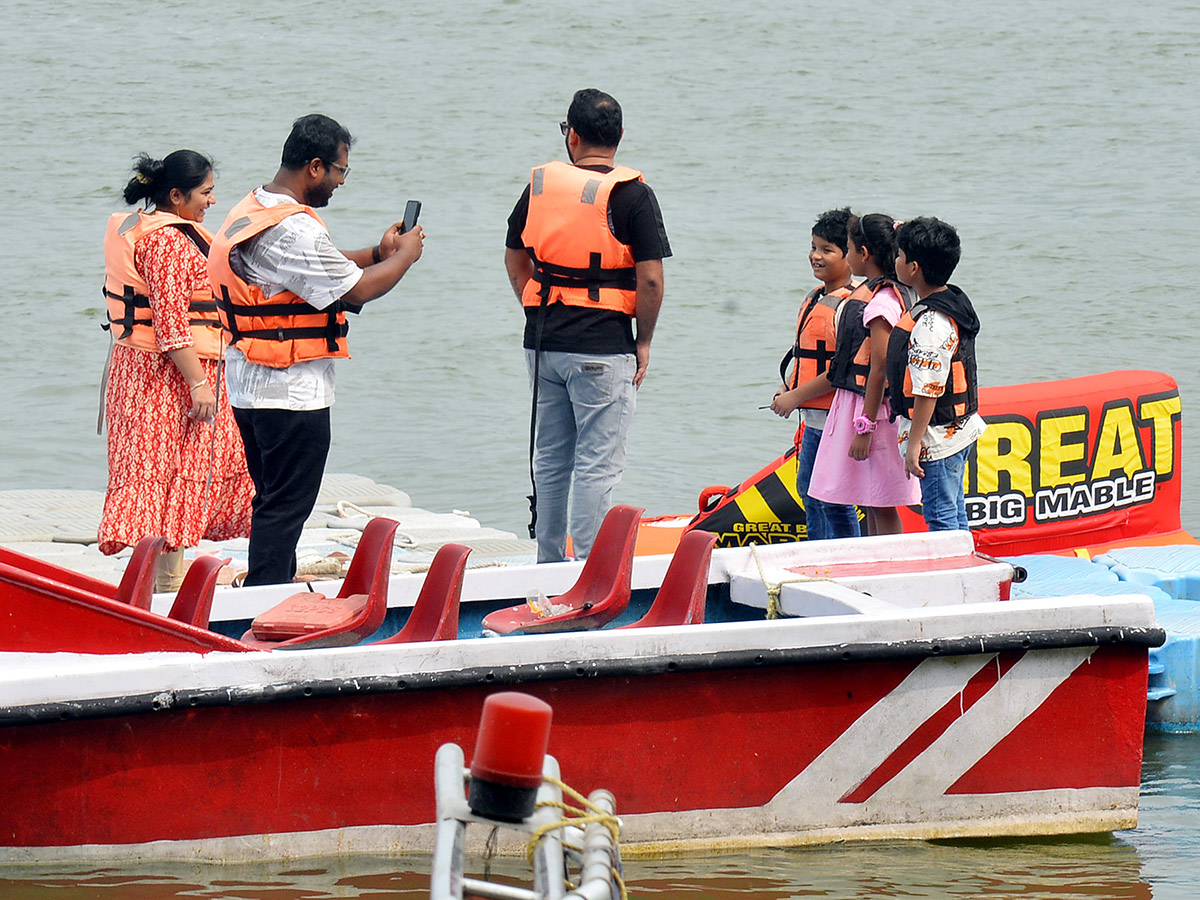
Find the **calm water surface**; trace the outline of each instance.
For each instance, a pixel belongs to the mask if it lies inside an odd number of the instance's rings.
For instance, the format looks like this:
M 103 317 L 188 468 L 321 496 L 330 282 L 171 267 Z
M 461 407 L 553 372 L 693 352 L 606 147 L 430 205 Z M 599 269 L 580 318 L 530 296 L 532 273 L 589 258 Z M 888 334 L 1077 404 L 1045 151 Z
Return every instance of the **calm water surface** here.
M 426 255 L 396 290 L 352 323 L 352 360 L 340 367 L 330 467 L 398 485 L 426 509 L 467 508 L 487 524 L 519 531 L 524 524 L 528 391 L 519 347 L 522 319 L 501 267 L 505 219 L 533 165 L 562 154 L 558 124 L 576 87 L 599 85 L 622 100 L 627 120 L 620 160 L 643 169 L 660 198 L 675 255 L 667 264 L 667 296 L 631 437 L 628 470 L 618 496 L 655 514 L 690 512 L 704 485 L 740 481 L 787 447 L 794 426 L 756 408 L 769 399 L 799 299 L 812 283 L 805 256 L 812 219 L 830 206 L 942 217 L 960 228 L 965 254 L 956 276 L 981 314 L 980 373 L 986 385 L 1067 377 L 1121 368 L 1162 369 L 1179 379 L 1184 401 L 1184 525 L 1200 530 L 1195 399 L 1199 395 L 1193 298 L 1200 240 L 1200 7 L 1193 0 L 960 2 L 610 2 L 586 11 L 576 3 L 473 0 L 423 5 L 316 2 L 6 0 L 0 6 L 0 145 L 5 213 L 0 219 L 0 306 L 11 337 L 0 360 L 0 489 L 105 486 L 104 442 L 94 432 L 97 385 L 108 341 L 100 331 L 101 233 L 136 152 L 192 147 L 216 157 L 219 173 L 214 223 L 250 188 L 271 178 L 291 120 L 315 109 L 334 115 L 357 135 L 350 176 L 325 216 L 341 246 L 370 246 L 413 196 L 424 201 Z M 803 896 L 1195 896 L 1200 865 L 1195 738 L 1150 741 L 1141 829 L 1108 841 L 837 848 L 630 867 L 639 894 Z M 233 897 L 420 896 L 425 878 L 385 862 L 365 871 L 121 870 L 3 882 L 4 896 Z
M 0 141 L 6 214 L 0 220 L 1 311 L 15 334 L 0 362 L 0 489 L 105 486 L 104 445 L 94 432 L 97 385 L 109 339 L 100 331 L 101 233 L 136 152 L 192 147 L 214 155 L 220 169 L 212 225 L 250 188 L 272 177 L 291 120 L 314 109 L 333 114 L 357 135 L 350 176 L 325 216 L 342 246 L 372 245 L 412 196 L 424 200 L 426 255 L 400 286 L 351 323 L 352 361 L 340 367 L 330 467 L 400 486 L 429 509 L 467 508 L 490 525 L 520 530 L 525 520 L 528 387 L 519 345 L 523 319 L 502 269 L 504 222 L 533 165 L 563 154 L 558 124 L 576 86 L 600 85 L 622 100 L 627 119 L 620 160 L 642 168 L 659 195 L 675 255 L 667 264 L 666 300 L 631 437 L 627 473 L 617 496 L 658 514 L 690 512 L 705 485 L 740 481 L 787 448 L 794 426 L 757 407 L 769 401 L 800 297 L 813 285 L 806 255 L 812 220 L 831 206 L 943 217 L 961 229 L 965 256 L 954 278 L 973 298 L 985 327 L 979 341 L 981 379 L 988 385 L 1040 380 L 1125 368 L 1164 369 L 1180 381 L 1184 399 L 1185 524 L 1200 528 L 1192 397 L 1200 394 L 1193 335 L 1200 199 L 1200 6 L 1191 0 L 1069 2 L 1053 0 L 808 3 L 615 0 L 583 15 L 576 4 L 486 0 L 388 6 L 321 0 L 208 4 L 8 0 L 0 6 Z

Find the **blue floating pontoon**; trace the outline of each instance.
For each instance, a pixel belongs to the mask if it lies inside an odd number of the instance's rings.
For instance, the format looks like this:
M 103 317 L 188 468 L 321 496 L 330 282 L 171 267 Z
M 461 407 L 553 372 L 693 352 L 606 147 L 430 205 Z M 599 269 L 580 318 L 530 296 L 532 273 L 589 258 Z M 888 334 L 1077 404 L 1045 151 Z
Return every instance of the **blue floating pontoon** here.
M 1154 731 L 1187 732 L 1200 730 L 1200 545 L 1172 545 L 1118 548 L 1092 558 L 1027 555 L 1005 559 L 1027 570 L 1027 580 L 1012 587 L 1012 597 L 1035 597 L 1092 593 L 1102 595 L 1140 593 L 1152 597 L 1158 622 L 1168 633 L 1164 646 L 1150 650 L 1147 729 Z

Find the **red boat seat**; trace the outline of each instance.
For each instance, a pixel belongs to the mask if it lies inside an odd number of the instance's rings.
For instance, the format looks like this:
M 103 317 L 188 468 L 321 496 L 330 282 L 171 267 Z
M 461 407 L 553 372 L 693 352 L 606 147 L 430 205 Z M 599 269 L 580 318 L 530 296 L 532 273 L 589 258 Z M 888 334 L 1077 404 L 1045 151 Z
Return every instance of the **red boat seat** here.
M 169 618 L 190 624 L 200 628 L 208 629 L 214 593 L 219 573 L 225 562 L 213 555 L 203 555 L 195 558 L 188 569 L 169 613 Z
M 322 593 L 307 591 L 293 594 L 256 618 L 252 624 L 251 633 L 254 638 L 264 641 L 284 641 L 329 631 L 346 632 L 365 614 L 369 599 L 366 594 L 330 597 Z
M 535 609 L 528 603 L 492 612 L 483 619 L 484 628 L 498 634 L 510 634 L 515 632 L 536 633 L 598 629 L 619 616 L 628 606 L 631 596 L 632 565 L 639 521 L 644 509 L 619 504 L 611 508 L 605 516 L 590 554 L 586 559 L 578 580 L 567 592 L 549 599 L 553 605 L 570 607 L 567 611 L 547 615 Z
M 255 619 L 251 627 L 241 638 L 244 642 L 263 649 L 280 649 L 346 646 L 357 644 L 378 630 L 386 616 L 388 583 L 390 574 L 394 535 L 399 522 L 378 516 L 367 523 L 340 591 L 336 597 L 330 598 L 320 593 L 305 591 L 290 596 Z
M 165 538 L 160 536 L 149 536 L 141 539 L 135 547 L 113 599 L 146 610 L 150 610 L 158 563 L 165 545 Z
M 396 634 L 375 644 L 388 644 L 423 641 L 454 640 L 458 635 L 458 618 L 466 561 L 472 549 L 459 544 L 447 544 L 439 548 L 435 556 L 405 626 Z
M 694 529 L 684 534 L 673 556 L 651 607 L 642 618 L 620 628 L 629 628 L 697 624 L 703 624 L 708 585 L 708 577 L 712 553 L 718 534 Z

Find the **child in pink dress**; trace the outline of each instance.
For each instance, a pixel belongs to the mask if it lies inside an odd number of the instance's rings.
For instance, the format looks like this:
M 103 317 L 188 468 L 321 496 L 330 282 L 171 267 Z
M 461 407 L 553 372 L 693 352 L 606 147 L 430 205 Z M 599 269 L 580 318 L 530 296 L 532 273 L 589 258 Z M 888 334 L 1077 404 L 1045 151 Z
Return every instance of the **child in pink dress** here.
M 812 496 L 826 503 L 855 504 L 864 509 L 870 534 L 894 534 L 902 531 L 898 507 L 920 502 L 919 484 L 906 477 L 904 462 L 898 450 L 897 425 L 889 420 L 891 410 L 885 396 L 886 354 L 891 330 L 908 308 L 907 291 L 896 279 L 894 270 L 896 250 L 893 219 L 881 213 L 852 218 L 848 226 L 848 253 L 852 274 L 866 279 L 844 302 L 839 314 L 837 352 L 829 370 L 829 380 L 836 388 L 809 487 Z

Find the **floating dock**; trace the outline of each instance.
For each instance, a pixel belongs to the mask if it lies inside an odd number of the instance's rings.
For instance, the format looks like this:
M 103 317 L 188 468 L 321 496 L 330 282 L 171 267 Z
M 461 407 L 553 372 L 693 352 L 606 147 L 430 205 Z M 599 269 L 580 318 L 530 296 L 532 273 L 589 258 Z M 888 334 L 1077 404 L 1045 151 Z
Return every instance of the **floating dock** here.
M 1118 548 L 1092 558 L 1034 555 L 1008 557 L 1005 561 L 1022 567 L 1029 573 L 1025 582 L 1012 586 L 1012 597 L 1051 597 L 1086 593 L 1102 595 L 1141 593 L 1153 599 L 1157 621 L 1168 633 L 1164 646 L 1150 650 L 1147 720 L 1147 730 L 1165 732 L 1192 732 L 1200 730 L 1200 587 L 1200 545 L 1171 545 Z
M 461 509 L 442 514 L 414 507 L 405 491 L 352 474 L 325 474 L 315 508 L 305 524 L 297 550 L 298 574 L 318 578 L 337 578 L 342 576 L 368 519 L 382 515 L 401 522 L 396 535 L 392 567 L 393 574 L 424 571 L 441 545 L 455 542 L 472 548 L 471 567 L 533 564 L 536 560 L 536 542 L 485 526 Z M 53 489 L 0 491 L 0 545 L 115 584 L 119 582 L 133 548 L 127 548 L 114 556 L 104 556 L 97 548 L 96 538 L 103 506 L 103 491 Z M 230 574 L 246 571 L 248 538 L 217 542 L 205 541 L 186 551 L 187 558 L 206 553 L 229 559 Z

